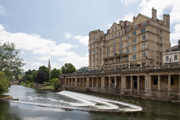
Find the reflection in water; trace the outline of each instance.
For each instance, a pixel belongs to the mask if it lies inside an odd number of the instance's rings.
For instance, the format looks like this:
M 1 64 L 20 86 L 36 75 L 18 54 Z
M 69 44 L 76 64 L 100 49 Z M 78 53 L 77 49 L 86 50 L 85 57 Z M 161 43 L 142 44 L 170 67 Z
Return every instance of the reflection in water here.
M 145 100 L 137 98 L 110 95 L 91 93 L 95 96 L 68 91 L 58 92 L 54 92 L 39 90 L 28 88 L 18 85 L 12 85 L 8 94 L 15 98 L 19 98 L 19 101 L 15 101 L 5 102 L 0 101 L 0 120 L 112 120 L 141 120 L 153 120 L 151 119 L 158 120 L 178 120 L 180 117 L 180 112 L 178 109 L 180 108 L 180 104 L 172 103 L 157 101 Z M 128 109 L 135 110 L 140 109 L 140 107 L 129 103 L 126 106 L 126 102 L 129 102 L 142 105 L 147 107 L 149 109 L 146 112 L 121 114 L 119 113 L 101 113 L 72 110 L 65 110 L 64 107 L 71 108 L 82 110 L 88 110 L 117 111 L 121 111 Z M 115 100 L 104 99 L 106 98 L 114 99 Z M 96 96 L 100 96 L 102 97 L 94 97 Z M 125 102 L 119 102 L 123 100 Z M 115 101 L 118 99 L 119 101 Z

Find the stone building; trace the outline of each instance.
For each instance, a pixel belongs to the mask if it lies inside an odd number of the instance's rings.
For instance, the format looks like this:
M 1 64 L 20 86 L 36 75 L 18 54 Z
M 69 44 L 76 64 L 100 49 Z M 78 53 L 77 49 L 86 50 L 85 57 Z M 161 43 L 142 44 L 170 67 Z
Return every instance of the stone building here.
M 59 75 L 59 82 L 65 89 L 79 91 L 84 91 L 88 90 L 94 92 L 113 94 L 126 95 L 133 95 L 137 96 L 155 98 L 176 100 L 179 98 L 180 100 L 180 64 L 174 65 L 165 65 L 161 66 L 163 63 L 163 52 L 170 49 L 170 16 L 163 14 L 163 20 L 158 20 L 156 17 L 156 11 L 153 7 L 152 12 L 152 18 L 139 14 L 134 18 L 132 23 L 128 21 L 122 21 L 113 24 L 105 35 L 103 31 L 97 30 L 89 32 L 89 72 L 68 74 L 63 74 Z
M 157 12 L 153 7 L 152 9 L 152 17 L 148 17 L 139 13 L 136 17 L 133 17 L 133 22 L 125 21 L 119 21 L 119 23 L 113 23 L 109 30 L 108 28 L 107 33 L 105 33 L 100 30 L 91 31 L 89 34 L 89 70 L 95 70 L 104 68 L 127 68 L 131 66 L 145 66 L 150 65 L 148 66 L 157 65 L 162 65 L 163 61 L 162 56 L 163 58 L 163 52 L 170 48 L 170 15 L 168 14 L 164 14 L 163 16 L 163 20 L 161 20 L 157 19 Z
M 180 64 L 180 39 L 178 42 L 178 45 L 174 46 L 169 49 L 168 48 L 164 54 L 163 52 L 163 64 L 165 65 L 176 64 Z

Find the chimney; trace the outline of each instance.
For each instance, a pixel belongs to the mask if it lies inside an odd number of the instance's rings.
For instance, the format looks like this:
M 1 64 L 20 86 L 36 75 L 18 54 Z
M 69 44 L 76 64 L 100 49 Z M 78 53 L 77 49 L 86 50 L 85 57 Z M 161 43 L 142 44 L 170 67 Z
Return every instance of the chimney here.
M 153 7 L 152 10 L 152 19 L 155 20 L 157 19 L 157 9 L 156 11 Z
M 180 44 L 180 39 L 178 42 L 178 47 Z
M 133 18 L 133 23 L 135 20 L 135 15 Z
M 169 14 L 165 15 L 167 14 L 163 14 L 163 23 L 169 27 L 170 27 L 170 15 Z
M 119 21 L 120 26 L 123 26 L 124 28 L 124 23 L 121 19 L 121 21 Z

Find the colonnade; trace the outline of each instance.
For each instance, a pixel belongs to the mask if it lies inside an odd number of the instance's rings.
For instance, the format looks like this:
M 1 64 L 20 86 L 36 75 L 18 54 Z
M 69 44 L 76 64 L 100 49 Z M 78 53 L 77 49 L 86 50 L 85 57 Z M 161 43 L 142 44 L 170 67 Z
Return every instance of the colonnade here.
M 180 74 L 167 74 L 169 75 L 164 74 L 158 75 L 158 74 L 140 75 L 142 74 L 136 75 L 138 74 L 134 74 L 130 75 L 112 75 L 86 76 L 77 76 L 69 77 L 71 76 L 65 77 L 61 77 L 59 78 L 60 82 L 63 86 L 70 87 L 92 88 L 95 87 L 95 88 L 106 89 L 112 89 L 117 88 L 123 90 L 134 90 L 134 89 L 138 90 L 153 91 L 157 90 L 158 91 L 180 91 Z

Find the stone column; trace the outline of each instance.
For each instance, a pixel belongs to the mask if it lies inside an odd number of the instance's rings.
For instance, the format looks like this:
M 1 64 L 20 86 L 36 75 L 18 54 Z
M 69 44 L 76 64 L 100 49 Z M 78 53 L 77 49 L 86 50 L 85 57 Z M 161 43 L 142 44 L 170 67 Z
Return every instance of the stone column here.
M 82 79 L 82 85 L 84 88 L 84 76 Z
M 101 80 L 101 88 L 104 88 L 105 86 L 105 79 L 102 75 Z
M 67 81 L 68 85 L 66 86 L 69 86 L 69 78 L 67 78 L 68 83 Z
M 75 86 L 77 86 L 77 78 L 75 76 Z
M 168 75 L 168 91 L 171 91 L 171 75 Z
M 161 77 L 162 76 L 158 75 L 158 91 L 159 91 L 162 89 L 160 88 L 161 84 L 160 86 L 161 81 Z
M 124 90 L 126 89 L 126 76 L 121 76 L 121 89 Z
M 179 76 L 179 93 L 180 91 L 180 74 Z
M 110 85 L 111 81 L 110 76 L 109 77 L 109 88 L 111 87 L 111 83 Z
M 97 88 L 98 86 L 98 77 L 95 77 L 96 85 Z
M 91 78 L 92 82 L 91 80 L 92 84 L 92 87 L 94 87 L 93 84 L 93 77 L 91 77 L 92 79 Z
M 66 87 L 66 78 L 64 78 L 64 84 Z
M 116 89 L 117 85 L 117 79 L 115 75 L 115 77 L 114 81 L 115 79 L 114 83 L 116 84 L 114 86 Z
M 130 88 L 132 91 L 133 87 L 133 78 L 134 77 L 130 76 Z
M 137 76 L 137 88 L 139 91 L 140 87 L 140 76 Z
M 149 75 L 146 75 L 145 78 L 145 91 L 150 91 L 151 89 L 150 90 L 150 85 L 151 83 L 149 77 L 150 79 Z
M 86 87 L 89 88 L 89 77 L 87 75 L 86 80 Z

